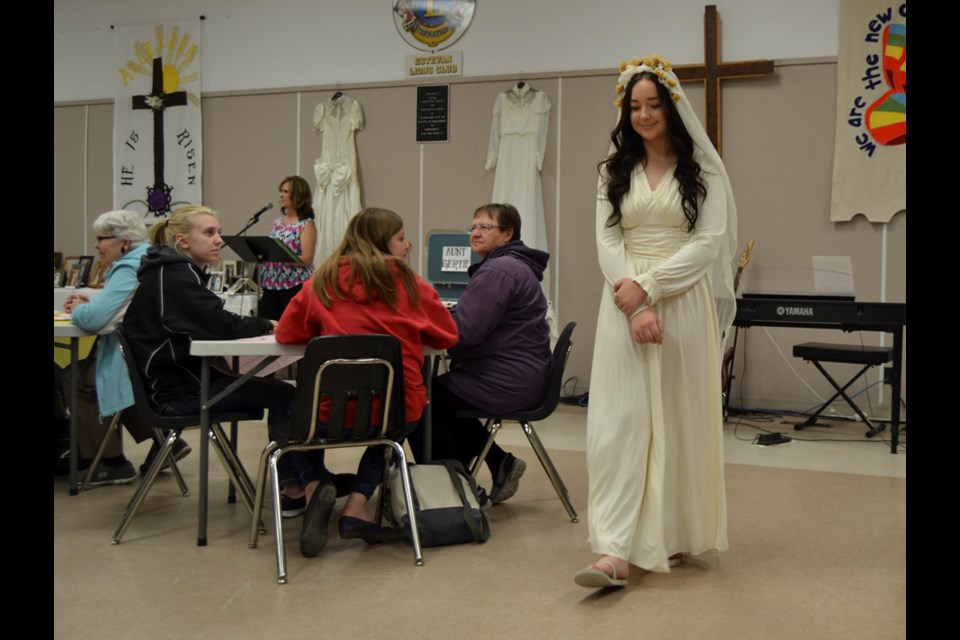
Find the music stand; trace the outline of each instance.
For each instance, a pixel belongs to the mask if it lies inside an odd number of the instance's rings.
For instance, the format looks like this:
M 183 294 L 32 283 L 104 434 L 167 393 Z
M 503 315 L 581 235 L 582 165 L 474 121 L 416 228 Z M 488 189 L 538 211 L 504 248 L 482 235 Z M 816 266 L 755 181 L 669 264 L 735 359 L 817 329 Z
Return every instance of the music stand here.
M 244 263 L 252 263 L 261 264 L 266 261 L 284 263 L 304 264 L 297 255 L 278 239 L 267 236 L 221 236 L 227 246 L 240 256 Z M 244 287 L 248 287 L 254 293 L 260 294 L 260 287 L 247 272 L 245 265 L 243 277 L 239 278 L 226 293 L 235 293 Z

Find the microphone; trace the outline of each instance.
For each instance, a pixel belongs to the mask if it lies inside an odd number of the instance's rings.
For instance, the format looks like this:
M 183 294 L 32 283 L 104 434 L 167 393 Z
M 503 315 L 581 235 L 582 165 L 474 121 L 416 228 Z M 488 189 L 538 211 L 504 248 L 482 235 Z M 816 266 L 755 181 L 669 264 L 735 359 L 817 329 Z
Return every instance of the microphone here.
M 269 210 L 274 206 L 272 202 L 267 202 L 264 206 L 253 215 L 250 220 L 251 224 L 253 224 L 257 222 L 262 214 Z

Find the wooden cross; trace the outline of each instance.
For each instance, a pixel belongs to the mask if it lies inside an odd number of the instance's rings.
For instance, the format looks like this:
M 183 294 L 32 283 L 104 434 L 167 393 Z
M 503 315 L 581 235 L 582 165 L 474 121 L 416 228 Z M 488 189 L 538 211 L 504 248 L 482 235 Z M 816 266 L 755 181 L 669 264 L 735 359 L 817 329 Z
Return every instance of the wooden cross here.
M 763 76 L 774 71 L 773 60 L 754 60 L 724 63 L 719 62 L 719 46 L 718 17 L 716 5 L 707 5 L 705 9 L 704 24 L 704 40 L 705 64 L 674 67 L 674 72 L 681 81 L 692 80 L 701 80 L 705 81 L 706 101 L 706 130 L 717 150 L 722 156 L 720 123 L 721 113 L 720 81 L 729 78 Z
M 132 97 L 132 110 L 153 110 L 154 114 L 154 185 L 147 188 L 147 200 L 149 212 L 159 215 L 167 215 L 170 211 L 172 186 L 166 184 L 164 178 L 164 126 L 163 113 L 167 107 L 176 106 L 185 106 L 187 102 L 187 93 L 183 91 L 164 93 L 163 86 L 163 71 L 162 58 L 158 57 L 153 60 L 152 94 Z M 160 104 L 156 106 L 150 105 L 150 99 L 159 100 Z

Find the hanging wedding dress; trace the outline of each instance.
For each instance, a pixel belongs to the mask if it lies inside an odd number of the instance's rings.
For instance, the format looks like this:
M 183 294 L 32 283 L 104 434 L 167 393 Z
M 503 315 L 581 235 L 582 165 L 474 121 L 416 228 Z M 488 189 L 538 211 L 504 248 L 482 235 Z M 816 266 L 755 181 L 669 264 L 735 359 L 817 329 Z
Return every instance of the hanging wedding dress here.
M 509 203 L 516 207 L 521 217 L 521 238 L 527 246 L 549 252 L 540 175 L 545 152 L 551 102 L 546 94 L 521 81 L 508 90 L 498 95 L 494 105 L 486 167 L 488 171 L 496 168 L 492 198 L 494 203 Z M 541 286 L 548 300 L 547 318 L 552 339 L 558 335 L 550 288 L 550 271 L 546 270 Z
M 496 168 L 492 198 L 492 202 L 513 204 L 518 210 L 522 221 L 522 238 L 527 246 L 547 251 L 548 245 L 545 224 L 540 173 L 544 156 L 551 103 L 546 93 L 534 89 L 524 82 L 522 87 L 515 86 L 499 95 L 495 101 L 486 166 L 487 171 Z
M 359 103 L 348 96 L 340 94 L 317 105 L 314 115 L 314 129 L 322 134 L 322 156 L 315 162 L 316 185 L 313 205 L 317 220 L 317 247 L 314 258 L 314 265 L 319 266 L 330 256 L 342 239 L 350 218 L 362 209 L 355 138 L 355 133 L 363 127 L 363 114 Z

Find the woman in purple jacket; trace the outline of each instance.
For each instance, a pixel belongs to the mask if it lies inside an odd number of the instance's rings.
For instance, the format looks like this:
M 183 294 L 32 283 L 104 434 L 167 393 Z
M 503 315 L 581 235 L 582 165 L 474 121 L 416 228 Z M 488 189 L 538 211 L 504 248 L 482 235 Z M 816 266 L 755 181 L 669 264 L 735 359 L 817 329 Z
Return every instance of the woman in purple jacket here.
M 454 311 L 459 337 L 458 345 L 448 350 L 452 360 L 450 372 L 435 379 L 431 401 L 433 421 L 432 458 L 458 460 L 466 467 L 480 452 L 487 437 L 487 432 L 480 420 L 453 420 L 453 412 L 466 409 L 483 411 L 493 415 L 532 408 L 541 401 L 546 390 L 551 362 L 548 326 L 545 319 L 548 304 L 540 285 L 549 257 L 546 252 L 528 247 L 521 241 L 521 218 L 516 208 L 509 204 L 489 204 L 476 209 L 470 230 L 471 249 L 484 260 L 469 268 L 470 281 Z M 494 480 L 489 499 L 495 504 L 506 500 L 516 492 L 526 464 L 494 443 L 484 459 Z M 410 437 L 414 452 L 421 458 L 422 433 L 418 430 Z

